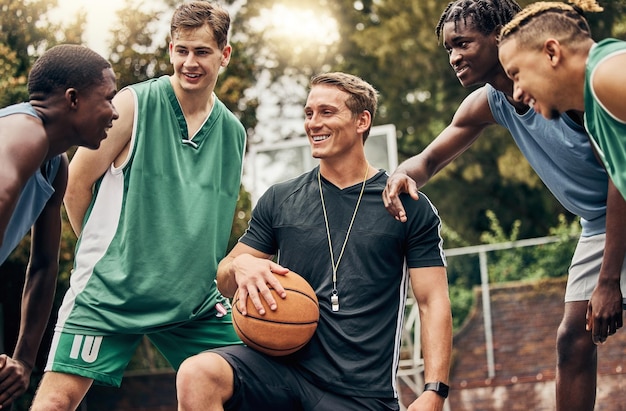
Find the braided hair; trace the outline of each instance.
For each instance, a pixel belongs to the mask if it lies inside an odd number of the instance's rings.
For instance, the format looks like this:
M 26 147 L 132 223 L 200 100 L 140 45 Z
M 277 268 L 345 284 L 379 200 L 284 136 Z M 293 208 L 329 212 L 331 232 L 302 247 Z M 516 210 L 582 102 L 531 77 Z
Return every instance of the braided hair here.
M 484 35 L 488 35 L 509 22 L 522 8 L 513 0 L 456 0 L 449 3 L 443 12 L 437 25 L 435 31 L 439 41 L 441 38 L 444 24 L 450 22 L 454 22 L 456 27 L 460 20 L 465 24 L 471 23 L 474 28 Z
M 561 2 L 539 2 L 529 5 L 512 20 L 502 28 L 499 38 L 499 42 L 515 37 L 519 43 L 531 48 L 541 47 L 544 38 L 547 32 L 564 44 L 575 45 L 580 41 L 591 38 L 590 28 L 583 12 L 598 12 L 604 9 L 593 0 L 570 0 L 572 6 Z

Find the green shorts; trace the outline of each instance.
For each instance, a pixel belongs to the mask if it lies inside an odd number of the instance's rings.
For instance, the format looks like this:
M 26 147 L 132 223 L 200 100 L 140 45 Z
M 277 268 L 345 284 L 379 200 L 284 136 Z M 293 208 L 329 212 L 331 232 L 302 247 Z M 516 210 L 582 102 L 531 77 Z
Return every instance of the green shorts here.
M 144 334 L 124 334 L 104 335 L 74 334 L 63 331 L 55 331 L 47 364 L 44 370 L 77 375 L 92 379 L 99 384 L 119 387 L 125 370 Z M 241 343 L 233 328 L 230 311 L 225 316 L 216 316 L 214 310 L 211 314 L 155 333 L 145 334 L 173 367 L 176 370 L 185 359 L 208 349 Z

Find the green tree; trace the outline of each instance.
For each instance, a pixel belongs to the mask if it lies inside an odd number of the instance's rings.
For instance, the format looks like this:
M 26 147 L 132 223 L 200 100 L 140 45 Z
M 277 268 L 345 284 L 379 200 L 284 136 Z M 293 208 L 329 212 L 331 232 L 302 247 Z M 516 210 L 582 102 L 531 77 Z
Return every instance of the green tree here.
M 568 270 L 574 250 L 581 232 L 581 227 L 578 219 L 572 222 L 567 221 L 564 215 L 558 215 L 559 224 L 549 229 L 549 235 L 559 238 L 558 242 L 537 246 L 503 250 L 491 252 L 488 261 L 489 281 L 495 283 L 500 282 L 559 277 L 567 275 Z M 483 233 L 481 239 L 483 244 L 496 244 L 506 242 L 513 242 L 519 240 L 521 221 L 517 220 L 508 234 L 501 227 L 497 217 L 490 209 L 487 213 L 490 223 L 490 230 Z
M 557 241 L 541 245 L 522 247 L 487 252 L 487 265 L 488 279 L 490 283 L 498 283 L 510 281 L 524 281 L 558 277 L 567 275 L 572 256 L 581 232 L 580 220 L 568 221 L 562 213 L 558 218 L 558 224 L 548 229 L 548 235 L 556 237 Z M 474 303 L 474 297 L 473 288 L 481 284 L 479 261 L 477 254 L 470 254 L 451 257 L 448 261 L 448 268 L 454 328 L 461 326 Z M 519 220 L 515 221 L 509 233 L 504 229 L 493 211 L 488 210 L 486 214 L 491 227 L 481 235 L 481 244 L 499 244 L 519 240 L 520 229 L 523 223 Z
M 127 1 L 125 7 L 116 12 L 117 20 L 111 31 L 112 39 L 109 44 L 111 51 L 109 59 L 118 79 L 119 88 L 151 78 L 160 76 L 169 73 L 170 68 L 169 61 L 167 32 L 163 32 L 162 18 L 167 14 L 167 10 L 158 10 L 153 11 L 142 1 L 137 4 L 131 1 Z
M 25 2 L 21 0 L 0 0 L 0 107 L 27 100 L 28 96 L 26 83 L 30 67 L 39 54 L 49 47 L 62 42 L 80 43 L 82 28 L 85 22 L 85 15 L 77 15 L 71 25 L 66 26 L 52 22 L 48 16 L 48 12 L 57 6 L 57 0 L 36 0 Z
M 449 66 L 447 53 L 437 39 L 434 31 L 445 5 L 438 1 L 410 0 L 399 0 L 392 2 L 364 2 L 362 29 L 354 31 L 351 37 L 359 51 L 345 58 L 349 70 L 358 71 L 365 69 L 384 97 L 381 121 L 395 124 L 398 131 L 399 158 L 403 160 L 419 152 L 429 144 L 449 122 L 461 101 L 471 91 L 461 86 Z M 517 218 L 529 223 L 523 226 L 521 236 L 528 237 L 544 235 L 550 226 L 556 223 L 556 216 L 565 211 L 539 181 L 505 129 L 495 126 L 487 130 L 474 146 L 442 171 L 423 190 L 437 206 L 443 219 L 470 242 L 477 243 L 481 233 L 490 227 L 485 212 L 489 209 L 495 210 L 504 227 L 511 227 Z M 375 47 L 366 47 L 372 40 L 377 39 Z

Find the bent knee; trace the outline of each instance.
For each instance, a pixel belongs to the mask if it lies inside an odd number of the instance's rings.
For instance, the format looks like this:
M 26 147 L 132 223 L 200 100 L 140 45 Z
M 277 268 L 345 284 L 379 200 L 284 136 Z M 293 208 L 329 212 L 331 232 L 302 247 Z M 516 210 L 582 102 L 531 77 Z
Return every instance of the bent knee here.
M 182 363 L 178 370 L 176 378 L 177 385 L 186 386 L 194 385 L 200 383 L 204 385 L 219 384 L 221 385 L 226 384 L 232 385 L 233 377 L 233 373 L 229 363 L 216 353 L 204 352 L 188 358 Z
M 181 365 L 177 373 L 176 380 L 176 387 L 179 410 L 196 409 L 206 408 L 213 409 L 231 397 L 233 393 L 234 374 L 230 364 L 220 356 L 214 353 L 201 353 L 185 360 Z M 198 408 L 199 404 L 203 404 L 202 408 Z
M 66 396 L 58 395 L 53 395 L 39 396 L 39 398 L 35 398 L 29 411 L 58 411 L 73 410 L 70 406 L 70 399 Z
M 84 377 L 54 372 L 46 372 L 36 392 L 30 411 L 69 411 L 76 410 L 92 383 L 92 380 Z
M 558 328 L 556 345 L 557 349 L 557 362 L 560 364 L 564 363 L 583 362 L 593 361 L 596 357 L 596 347 L 593 343 L 590 333 L 584 328 L 584 324 L 576 323 L 570 323 L 563 321 Z

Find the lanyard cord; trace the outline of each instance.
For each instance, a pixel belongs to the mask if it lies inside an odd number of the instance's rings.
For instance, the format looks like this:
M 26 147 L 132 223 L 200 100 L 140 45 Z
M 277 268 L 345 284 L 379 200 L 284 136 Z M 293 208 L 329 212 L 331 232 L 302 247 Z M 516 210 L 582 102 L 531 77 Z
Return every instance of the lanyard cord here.
M 332 266 L 332 276 L 333 286 L 332 295 L 337 296 L 337 270 L 345 249 L 360 203 L 363 195 L 369 169 L 369 165 L 368 163 L 365 173 L 360 193 L 351 219 L 339 256 L 335 265 L 332 243 L 327 215 L 327 211 L 325 205 L 321 181 L 321 174 L 318 170 L 318 182 L 326 230 Z

